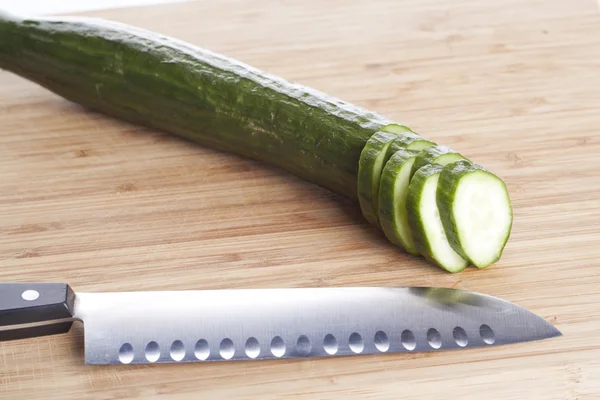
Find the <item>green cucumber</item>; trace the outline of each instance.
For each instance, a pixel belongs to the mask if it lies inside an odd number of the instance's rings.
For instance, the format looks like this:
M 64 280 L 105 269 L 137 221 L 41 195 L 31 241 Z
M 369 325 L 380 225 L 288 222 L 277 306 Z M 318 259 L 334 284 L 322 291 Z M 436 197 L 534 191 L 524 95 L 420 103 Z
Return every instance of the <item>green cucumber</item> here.
M 446 164 L 460 160 L 467 160 L 464 156 L 447 146 L 435 145 L 436 146 L 431 146 L 424 149 L 420 152 L 412 167 L 411 176 L 412 177 L 418 169 L 428 164 L 438 164 L 442 166 L 446 165 Z
M 411 169 L 418 153 L 417 151 L 405 150 L 400 149 L 396 151 L 388 161 L 385 166 L 381 175 L 381 181 L 379 195 L 379 221 L 384 234 L 389 240 L 409 253 L 413 255 L 420 255 L 416 247 L 414 241 L 412 231 L 408 223 L 406 208 L 406 197 L 410 180 Z
M 479 268 L 486 268 L 500 259 L 511 232 L 513 220 L 512 208 L 508 192 L 505 184 L 499 177 L 480 166 L 467 161 L 460 161 L 444 166 L 440 175 L 437 193 L 437 205 L 442 216 L 442 221 L 450 244 L 455 251 L 475 266 Z
M 238 61 L 175 39 L 120 23 L 83 17 L 40 17 L 24 18 L 0 13 L 0 67 L 28 79 L 65 98 L 94 110 L 128 121 L 148 126 L 183 137 L 199 144 L 268 163 L 351 199 L 357 200 L 357 176 L 360 154 L 368 139 L 377 131 L 403 131 L 407 128 L 378 114 L 312 89 L 269 74 Z
M 416 171 L 410 182 L 406 197 L 406 207 L 409 226 L 413 234 L 415 246 L 419 253 L 432 263 L 451 273 L 460 272 L 468 266 L 468 261 L 455 251 L 448 241 L 437 204 L 437 191 L 439 178 L 443 167 L 438 164 L 427 164 Z
M 388 148 L 394 139 L 398 137 L 396 134 L 385 132 L 377 132 L 370 137 L 362 151 L 359 161 L 358 176 L 358 198 L 361 209 L 364 216 L 371 224 L 378 225 L 379 221 L 376 208 L 373 202 L 377 197 L 377 193 L 379 189 L 380 174 L 384 166 L 384 159 Z
M 425 214 L 419 235 L 436 245 L 429 257 L 455 271 L 459 269 L 439 240 L 431 235 L 438 227 L 438 220 L 425 213 L 430 211 L 430 179 L 422 176 L 431 164 L 444 164 L 458 158 L 457 153 L 426 157 L 428 148 L 435 147 L 434 143 L 416 134 L 408 127 L 374 112 L 343 101 L 311 88 L 285 80 L 238 61 L 163 35 L 116 22 L 84 17 L 17 17 L 0 12 L 0 67 L 39 85 L 66 99 L 106 115 L 167 132 L 203 146 L 253 159 L 287 171 L 300 178 L 359 202 L 367 220 L 378 222 L 380 193 L 393 196 L 398 180 L 380 179 L 389 159 L 400 150 L 419 150 L 422 160 L 417 156 L 411 169 L 419 179 L 410 181 L 406 195 L 407 208 L 410 200 L 413 208 L 407 210 L 407 221 L 416 209 L 413 225 Z M 469 237 L 472 226 L 454 220 L 456 244 L 481 265 L 497 257 L 498 245 L 493 256 L 476 252 Z M 379 151 L 370 151 L 364 147 L 386 133 L 398 136 Z M 454 195 L 446 205 L 449 210 L 461 210 L 463 183 L 455 183 Z M 420 169 L 414 169 L 418 161 L 427 164 Z M 417 236 L 413 233 L 416 248 Z

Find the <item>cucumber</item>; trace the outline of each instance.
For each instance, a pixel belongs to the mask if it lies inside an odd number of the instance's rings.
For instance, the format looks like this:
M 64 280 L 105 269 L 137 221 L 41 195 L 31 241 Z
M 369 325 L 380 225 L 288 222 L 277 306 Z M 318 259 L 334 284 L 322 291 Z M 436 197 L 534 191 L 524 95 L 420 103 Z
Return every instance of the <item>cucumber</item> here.
M 442 216 L 442 221 L 450 244 L 454 250 L 464 258 L 468 259 L 470 263 L 479 268 L 486 268 L 500 259 L 511 232 L 513 220 L 513 215 L 511 203 L 505 183 L 498 177 L 481 166 L 465 161 L 460 161 L 444 166 L 440 175 L 437 193 L 437 205 Z
M 358 197 L 360 207 L 365 218 L 371 223 L 377 226 L 379 222 L 377 210 L 373 202 L 377 197 L 379 186 L 381 172 L 384 166 L 384 160 L 388 148 L 392 142 L 398 135 L 386 132 L 376 132 L 367 142 L 361 153 L 359 161 L 358 176 Z
M 409 253 L 413 255 L 420 255 L 414 243 L 413 235 L 407 220 L 406 203 L 406 197 L 409 184 L 412 166 L 418 153 L 417 151 L 405 150 L 400 149 L 396 151 L 388 161 L 385 166 L 381 175 L 381 181 L 379 195 L 379 221 L 384 234 L 389 240 Z
M 435 163 L 443 166 L 449 163 L 460 160 L 467 160 L 464 156 L 447 146 L 435 145 L 423 149 L 419 154 L 413 165 L 411 173 L 411 178 L 417 170 L 426 165 Z
M 410 170 L 414 177 L 406 190 L 407 220 L 418 252 L 456 272 L 462 264 L 444 247 L 446 243 L 437 236 L 440 221 L 432 216 L 431 182 L 439 175 L 423 176 L 426 171 L 462 157 L 456 152 L 436 153 L 427 149 L 441 147 L 415 133 L 406 125 L 316 90 L 267 73 L 244 63 L 163 35 L 116 22 L 84 17 L 19 17 L 0 12 L 0 68 L 29 80 L 66 99 L 106 115 L 167 132 L 203 146 L 257 160 L 358 202 L 365 217 L 373 223 L 379 223 L 380 193 L 393 198 L 384 200 L 386 210 L 396 210 L 403 195 L 396 188 L 407 184 L 405 165 L 393 179 L 381 175 L 389 160 L 399 151 L 419 151 Z M 478 252 L 475 239 L 470 237 L 480 221 L 471 219 L 459 220 L 469 200 L 462 187 L 477 187 L 479 181 L 468 175 L 447 177 L 456 186 L 447 190 L 438 202 L 447 202 L 445 210 L 455 214 L 446 222 L 453 235 L 453 243 L 466 255 L 482 266 L 497 257 L 503 246 L 499 239 L 494 245 Z M 506 229 L 505 221 L 501 219 L 498 226 L 489 229 L 498 239 Z M 396 136 L 378 148 L 370 146 L 387 135 Z M 408 240 L 404 246 L 411 252 L 415 253 Z M 392 213 L 382 211 L 388 223 Z M 398 237 L 389 235 L 395 243 L 403 243 Z M 489 180 L 482 180 L 482 188 L 489 186 Z M 424 239 L 426 243 L 419 245 L 417 239 Z M 416 170 L 417 162 L 425 165 Z
M 416 171 L 411 180 L 407 191 L 406 200 L 407 219 L 413 235 L 416 248 L 421 255 L 432 263 L 451 273 L 456 273 L 465 269 L 468 265 L 468 261 L 455 251 L 448 241 L 437 204 L 437 195 L 438 183 L 443 166 L 437 164 L 427 164 Z
M 183 137 L 201 145 L 255 159 L 288 171 L 299 177 L 352 199 L 357 200 L 357 176 L 360 154 L 368 139 L 377 131 L 403 131 L 407 128 L 376 113 L 338 99 L 318 91 L 264 72 L 243 63 L 175 39 L 120 23 L 83 17 L 37 17 L 27 18 L 0 14 L 0 67 L 26 78 L 67 99 L 94 110 L 134 123 L 141 124 Z

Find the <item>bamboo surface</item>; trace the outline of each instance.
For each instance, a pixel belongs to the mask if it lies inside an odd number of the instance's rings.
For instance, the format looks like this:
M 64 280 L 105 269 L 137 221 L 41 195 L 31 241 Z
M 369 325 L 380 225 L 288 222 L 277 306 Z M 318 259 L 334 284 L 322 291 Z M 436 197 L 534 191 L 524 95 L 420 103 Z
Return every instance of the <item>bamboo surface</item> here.
M 600 133 L 600 15 L 595 1 L 527 0 L 488 1 L 456 0 L 302 0 L 272 1 L 227 0 L 216 2 L 205 1 L 90 13 L 165 33 L 224 54 L 371 109 L 405 123 L 429 139 L 448 145 L 503 177 L 509 189 L 515 214 L 513 232 L 501 260 L 489 269 L 450 274 L 397 250 L 362 218 L 358 206 L 323 189 L 269 166 L 190 144 L 164 134 L 91 113 L 7 72 L 0 72 L 0 281 L 49 281 L 70 283 L 76 291 L 155 290 L 368 285 L 456 287 L 497 296 L 526 308 L 552 322 L 565 336 L 545 341 L 463 351 L 282 361 L 140 366 L 84 366 L 82 330 L 79 324 L 67 335 L 0 343 L 0 399 L 175 399 L 544 399 L 600 399 Z

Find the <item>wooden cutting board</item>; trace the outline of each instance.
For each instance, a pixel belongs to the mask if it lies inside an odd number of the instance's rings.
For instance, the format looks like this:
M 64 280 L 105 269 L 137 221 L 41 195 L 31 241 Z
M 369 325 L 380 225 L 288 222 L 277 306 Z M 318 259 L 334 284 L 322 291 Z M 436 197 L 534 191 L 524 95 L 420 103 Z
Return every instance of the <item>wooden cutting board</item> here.
M 0 75 L 0 281 L 53 281 L 69 283 L 78 291 L 151 290 L 369 285 L 427 285 L 462 288 L 502 297 L 543 316 L 563 332 L 563 337 L 539 342 L 468 351 L 306 360 L 147 366 L 84 366 L 82 327 L 76 326 L 68 335 L 0 343 L 0 399 L 331 399 L 335 398 L 418 399 L 428 398 L 519 399 L 591 399 L 600 397 L 600 116 L 600 14 L 594 1 L 532 0 L 482 1 L 454 0 L 311 0 L 265 1 L 225 0 L 99 12 L 94 14 L 152 29 L 237 58 L 258 67 L 356 103 L 407 124 L 426 137 L 452 147 L 501 176 L 509 187 L 515 214 L 514 229 L 502 259 L 488 270 L 469 269 L 453 276 L 397 250 L 363 220 L 357 205 L 283 172 L 261 164 L 186 143 L 175 138 L 90 113 L 4 71 Z

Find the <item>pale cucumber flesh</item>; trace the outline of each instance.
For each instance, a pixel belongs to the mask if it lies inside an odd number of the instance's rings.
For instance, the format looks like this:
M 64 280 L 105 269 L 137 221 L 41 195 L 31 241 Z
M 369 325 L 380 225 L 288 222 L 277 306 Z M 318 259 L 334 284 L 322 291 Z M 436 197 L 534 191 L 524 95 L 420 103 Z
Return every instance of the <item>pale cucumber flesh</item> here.
M 478 166 L 464 161 L 445 166 L 440 176 L 440 186 L 437 196 L 437 203 L 444 216 L 443 223 L 451 245 L 456 251 L 478 268 L 485 268 L 494 263 L 500 258 L 511 231 L 513 216 L 507 189 L 503 181 L 493 174 Z
M 412 152 L 408 150 L 398 150 L 387 162 L 381 176 L 381 189 L 379 193 L 379 218 L 382 229 L 386 237 L 393 243 L 397 245 L 409 253 L 415 255 L 419 254 L 415 246 L 412 232 L 408 223 L 406 208 L 406 196 L 410 180 L 410 175 L 412 166 L 415 160 L 416 152 Z
M 390 145 L 398 134 L 380 131 L 372 135 L 366 143 L 360 155 L 358 171 L 357 186 L 359 204 L 364 217 L 373 225 L 378 225 L 379 223 L 377 208 L 374 203 L 378 195 L 381 171 L 384 165 L 385 156 Z
M 455 273 L 464 270 L 468 265 L 468 261 L 455 251 L 448 241 L 437 204 L 437 187 L 442 167 L 435 164 L 428 164 L 417 171 L 410 182 L 407 195 L 407 213 L 409 224 L 414 236 L 415 244 L 420 254 L 433 263 L 449 272 Z

